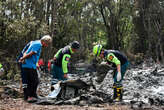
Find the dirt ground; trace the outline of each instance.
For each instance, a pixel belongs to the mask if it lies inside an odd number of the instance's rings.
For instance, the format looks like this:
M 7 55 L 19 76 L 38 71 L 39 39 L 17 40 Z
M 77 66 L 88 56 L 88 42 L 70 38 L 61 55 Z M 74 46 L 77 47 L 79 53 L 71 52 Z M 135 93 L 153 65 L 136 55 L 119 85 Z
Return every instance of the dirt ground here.
M 39 105 L 32 103 L 25 102 L 22 98 L 18 98 L 16 99 L 8 97 L 7 97 L 3 99 L 0 99 L 0 110 L 164 110 L 164 107 L 162 106 L 151 106 L 139 108 L 137 107 L 133 107 L 132 109 L 132 106 L 128 105 L 112 104 L 99 104 L 82 106 L 72 105 Z
M 87 101 L 83 105 L 83 106 L 79 104 L 73 105 L 65 105 L 40 105 L 33 103 L 28 103 L 22 99 L 22 95 L 20 91 L 20 86 L 19 82 L 14 82 L 6 80 L 0 80 L 0 85 L 1 83 L 4 85 L 0 86 L 0 110 L 164 110 L 164 97 L 163 99 L 164 93 L 164 76 L 164 66 L 159 66 L 153 65 L 149 67 L 145 66 L 141 66 L 129 69 L 126 74 L 124 83 L 125 87 L 124 96 L 124 101 L 129 100 L 131 100 L 127 103 L 122 104 L 120 103 L 112 103 L 114 102 L 109 103 L 109 101 L 105 101 L 106 98 L 104 98 L 104 103 L 99 104 L 101 103 L 95 104 L 93 101 L 92 105 L 88 105 L 88 100 L 93 98 L 88 97 L 88 93 L 85 93 L 84 96 L 87 97 Z M 101 90 L 103 95 L 101 96 L 105 96 L 106 93 L 111 94 L 112 88 L 112 80 L 108 80 L 113 76 L 111 74 L 107 74 L 107 75 L 101 85 L 92 84 L 96 85 L 96 90 Z M 46 96 L 48 95 L 50 88 L 49 81 L 50 83 L 50 78 L 46 76 L 41 79 L 41 82 L 39 86 L 40 90 L 39 95 Z M 89 73 L 84 73 L 86 74 L 81 76 L 79 75 L 73 77 L 80 77 L 81 79 L 85 79 L 84 82 L 89 82 L 91 77 Z M 94 82 L 94 78 L 92 77 L 93 78 L 93 82 Z M 89 95 L 93 95 L 95 94 L 91 94 Z M 91 93 L 90 90 L 89 93 Z M 84 100 L 79 100 L 82 101 Z
M 131 108 L 125 105 L 112 105 L 106 104 L 100 105 L 88 106 L 84 106 L 68 105 L 59 105 L 61 106 L 57 105 L 40 105 L 28 103 L 22 100 L 22 98 L 15 99 L 11 98 L 6 98 L 2 100 L 1 98 L 0 103 L 0 110 L 132 110 Z

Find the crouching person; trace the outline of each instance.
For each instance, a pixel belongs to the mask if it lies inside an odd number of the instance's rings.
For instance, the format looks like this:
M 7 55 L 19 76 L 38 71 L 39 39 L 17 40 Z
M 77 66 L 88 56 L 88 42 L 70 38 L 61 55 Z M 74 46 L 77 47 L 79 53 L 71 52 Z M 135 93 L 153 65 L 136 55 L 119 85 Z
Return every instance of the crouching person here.
M 57 84 L 59 81 L 63 81 L 67 79 L 68 67 L 68 63 L 70 60 L 72 54 L 73 54 L 79 49 L 80 45 L 78 41 L 73 41 L 73 42 L 63 48 L 62 48 L 59 50 L 58 51 L 55 55 L 52 62 L 51 66 L 51 70 L 50 72 L 52 75 L 51 87 L 51 91 L 55 90 L 54 89 L 53 85 Z
M 112 64 L 112 68 L 113 67 L 117 69 L 114 69 L 113 80 L 114 80 L 113 89 L 113 100 L 116 101 L 121 101 L 122 99 L 123 94 L 123 90 L 122 81 L 126 71 L 129 64 L 128 60 L 127 60 L 126 56 L 125 56 L 120 52 L 116 50 L 106 50 L 102 48 L 102 45 L 95 45 L 93 48 L 93 52 L 97 58 L 98 55 L 101 58 L 105 59 L 109 65 Z

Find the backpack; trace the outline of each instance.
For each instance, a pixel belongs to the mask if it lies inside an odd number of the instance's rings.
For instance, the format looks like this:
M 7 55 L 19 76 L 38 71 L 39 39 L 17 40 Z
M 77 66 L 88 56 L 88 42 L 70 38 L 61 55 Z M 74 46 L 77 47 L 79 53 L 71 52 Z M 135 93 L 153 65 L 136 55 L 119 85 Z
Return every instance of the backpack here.
M 24 52 L 28 49 L 32 42 L 32 41 L 28 43 L 21 52 L 16 59 L 16 62 L 19 64 L 21 64 L 19 61 L 20 58 L 23 57 Z

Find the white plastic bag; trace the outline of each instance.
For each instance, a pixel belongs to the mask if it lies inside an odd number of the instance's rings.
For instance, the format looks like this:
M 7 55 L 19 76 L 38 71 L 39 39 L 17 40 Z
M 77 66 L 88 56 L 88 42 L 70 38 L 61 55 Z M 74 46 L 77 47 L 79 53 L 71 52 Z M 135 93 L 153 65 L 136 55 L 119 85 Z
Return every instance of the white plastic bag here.
M 61 83 L 58 83 L 54 85 L 53 84 L 54 90 L 46 97 L 49 98 L 53 99 L 57 97 L 60 92 L 61 89 L 60 84 Z

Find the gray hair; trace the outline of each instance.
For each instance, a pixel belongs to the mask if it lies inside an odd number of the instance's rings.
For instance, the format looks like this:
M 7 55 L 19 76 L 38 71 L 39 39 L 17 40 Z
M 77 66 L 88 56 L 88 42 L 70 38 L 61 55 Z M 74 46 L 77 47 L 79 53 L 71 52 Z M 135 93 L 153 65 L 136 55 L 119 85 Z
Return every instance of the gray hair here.
M 51 43 L 52 41 L 52 37 L 51 39 L 50 35 L 45 35 L 41 38 L 41 42 L 42 41 L 46 43 Z

